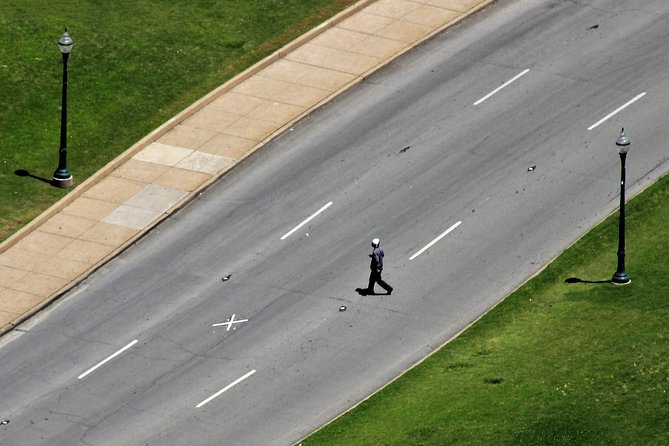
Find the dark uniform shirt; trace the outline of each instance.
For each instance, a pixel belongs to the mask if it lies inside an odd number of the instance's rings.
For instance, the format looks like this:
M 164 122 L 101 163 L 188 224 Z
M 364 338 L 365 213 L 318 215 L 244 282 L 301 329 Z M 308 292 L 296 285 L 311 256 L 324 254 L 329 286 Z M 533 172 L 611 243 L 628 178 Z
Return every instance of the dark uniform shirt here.
M 382 248 L 377 247 L 372 250 L 370 268 L 371 270 L 382 271 L 383 269 L 383 262 L 384 252 Z

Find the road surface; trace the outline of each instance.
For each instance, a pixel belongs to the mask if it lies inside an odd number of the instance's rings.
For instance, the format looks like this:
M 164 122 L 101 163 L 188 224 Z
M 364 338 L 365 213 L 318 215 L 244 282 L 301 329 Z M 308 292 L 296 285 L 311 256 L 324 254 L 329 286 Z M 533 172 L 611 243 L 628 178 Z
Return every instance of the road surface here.
M 632 142 L 627 160 L 629 197 L 669 169 L 668 3 L 664 0 L 592 1 L 502 1 L 418 48 L 303 121 L 241 165 L 42 314 L 0 340 L 0 393 L 1 445 L 285 445 L 295 441 L 353 405 L 451 338 L 538 270 L 618 206 L 619 159 L 614 142 L 623 126 Z M 384 277 L 395 289 L 392 295 L 359 296 L 354 289 L 366 286 L 371 238 L 379 237 L 386 252 Z M 612 274 L 617 259 L 611 246 Z

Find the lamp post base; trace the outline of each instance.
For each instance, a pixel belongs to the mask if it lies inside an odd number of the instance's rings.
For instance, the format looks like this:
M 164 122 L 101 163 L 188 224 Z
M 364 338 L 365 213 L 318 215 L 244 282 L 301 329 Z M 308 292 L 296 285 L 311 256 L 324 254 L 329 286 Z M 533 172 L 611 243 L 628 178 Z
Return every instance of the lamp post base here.
M 52 185 L 59 188 L 67 188 L 72 187 L 74 183 L 73 176 L 70 176 L 66 178 L 58 178 L 54 176 L 52 179 Z
M 631 279 L 629 277 L 626 272 L 620 273 L 616 272 L 613 276 L 611 282 L 612 284 L 617 285 L 626 285 L 630 283 L 631 283 Z

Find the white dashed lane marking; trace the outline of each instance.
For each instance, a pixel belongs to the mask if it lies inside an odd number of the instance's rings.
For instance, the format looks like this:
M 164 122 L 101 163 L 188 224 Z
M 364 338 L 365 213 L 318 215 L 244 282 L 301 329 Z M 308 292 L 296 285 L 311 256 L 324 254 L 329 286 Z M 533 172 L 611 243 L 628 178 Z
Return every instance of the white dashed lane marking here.
M 139 341 L 136 339 L 131 342 L 122 348 L 105 359 L 85 372 L 78 376 L 78 380 L 83 378 L 111 360 L 125 351 L 136 344 Z
M 433 240 L 424 247 L 409 258 L 410 261 L 414 259 L 423 253 L 459 226 L 463 221 L 459 221 L 453 225 Z
M 529 72 L 531 70 L 528 68 L 523 71 L 501 85 L 497 88 L 486 95 L 477 101 L 473 105 L 475 106 L 480 104 L 498 92 L 518 79 Z
M 252 370 L 233 382 L 203 401 L 196 405 L 196 408 L 200 408 L 212 400 L 241 382 L 249 377 L 254 374 L 257 370 Z
M 312 220 L 332 205 L 333 203 L 334 202 L 330 201 L 309 217 L 301 223 L 292 229 L 281 237 L 281 240 L 285 240 L 287 238 L 302 227 L 303 226 Z
M 646 95 L 646 91 L 638 95 L 612 112 L 607 115 L 586 129 L 589 131 L 595 128 L 604 122 L 624 109 L 641 98 Z

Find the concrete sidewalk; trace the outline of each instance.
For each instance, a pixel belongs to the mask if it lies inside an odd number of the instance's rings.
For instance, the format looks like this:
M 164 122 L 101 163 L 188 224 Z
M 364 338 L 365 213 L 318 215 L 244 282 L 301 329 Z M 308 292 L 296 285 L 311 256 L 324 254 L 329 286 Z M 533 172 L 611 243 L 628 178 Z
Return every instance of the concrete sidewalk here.
M 200 100 L 141 140 L 13 236 L 0 245 L 0 334 L 5 333 L 43 308 L 124 249 L 243 159 L 312 111 L 353 86 L 409 49 L 489 4 L 494 0 L 362 0 L 239 75 Z

